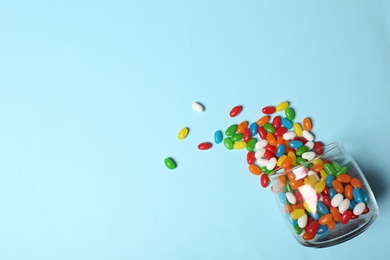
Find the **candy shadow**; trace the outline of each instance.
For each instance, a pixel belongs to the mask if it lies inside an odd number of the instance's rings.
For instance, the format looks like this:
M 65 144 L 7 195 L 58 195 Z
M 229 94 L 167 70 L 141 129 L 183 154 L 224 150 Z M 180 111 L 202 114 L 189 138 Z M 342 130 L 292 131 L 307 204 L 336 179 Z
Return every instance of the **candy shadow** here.
M 385 199 L 387 192 L 388 194 L 388 188 L 387 188 L 390 183 L 388 183 L 387 179 L 382 177 L 383 171 L 380 170 L 376 168 L 371 165 L 359 164 L 361 165 L 359 165 L 365 176 L 373 192 L 378 203 L 378 204 L 384 202 L 384 197 Z

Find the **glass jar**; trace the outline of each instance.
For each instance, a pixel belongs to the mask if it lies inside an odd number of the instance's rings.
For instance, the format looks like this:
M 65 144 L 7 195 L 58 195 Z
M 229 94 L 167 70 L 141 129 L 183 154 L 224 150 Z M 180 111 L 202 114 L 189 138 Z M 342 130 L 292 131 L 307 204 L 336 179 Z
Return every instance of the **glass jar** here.
M 354 237 L 365 231 L 376 218 L 379 212 L 378 206 L 373 193 L 359 166 L 351 156 L 347 154 L 343 146 L 339 141 L 322 147 L 315 151 L 317 155 L 314 159 L 291 169 L 268 176 L 273 184 L 273 190 L 280 210 L 296 240 L 304 246 L 321 248 L 338 244 Z

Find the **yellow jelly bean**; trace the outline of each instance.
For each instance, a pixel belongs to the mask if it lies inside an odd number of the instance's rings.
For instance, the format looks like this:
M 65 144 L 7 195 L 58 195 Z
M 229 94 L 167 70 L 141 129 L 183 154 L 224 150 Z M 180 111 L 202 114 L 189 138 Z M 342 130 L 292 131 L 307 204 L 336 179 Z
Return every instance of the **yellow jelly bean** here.
M 280 112 L 281 111 L 285 110 L 289 105 L 289 102 L 285 101 L 280 103 L 276 106 L 276 111 Z
M 320 193 L 324 190 L 326 186 L 326 182 L 322 180 L 320 181 L 314 186 L 314 190 L 318 193 Z
M 314 175 L 310 175 L 309 177 L 308 175 L 308 178 L 310 181 L 312 185 L 310 186 L 314 187 L 318 182 L 318 181 L 315 177 Z
M 312 186 L 312 181 L 311 183 L 310 179 L 306 178 L 304 180 L 304 184 L 306 184 Z
M 295 132 L 297 136 L 302 136 L 303 132 L 302 126 L 298 123 L 294 123 L 293 126 L 294 132 Z
M 289 151 L 287 155 L 291 158 L 291 164 L 294 165 L 296 164 L 296 155 L 293 151 Z
M 282 156 L 278 158 L 277 162 L 277 166 L 281 167 L 283 161 L 287 156 L 286 155 L 282 155 Z
M 318 158 L 312 161 L 312 162 L 314 165 L 323 164 L 323 161 L 320 159 Z
M 236 141 L 234 144 L 234 149 L 238 149 L 237 150 L 246 148 L 247 144 L 245 141 Z
M 320 173 L 321 177 L 321 181 L 327 179 L 325 178 L 329 175 L 324 171 L 326 170 L 321 170 Z
M 310 203 L 310 204 L 306 201 L 305 200 L 303 204 L 305 209 L 310 213 L 315 213 L 316 211 L 316 207 L 315 203 Z
M 290 214 L 290 218 L 294 220 L 295 220 L 301 217 L 305 214 L 305 211 L 302 209 L 295 209 L 297 210 L 293 210 Z
M 178 139 L 180 140 L 183 140 L 187 135 L 189 131 L 188 128 L 183 128 L 179 131 L 178 135 Z

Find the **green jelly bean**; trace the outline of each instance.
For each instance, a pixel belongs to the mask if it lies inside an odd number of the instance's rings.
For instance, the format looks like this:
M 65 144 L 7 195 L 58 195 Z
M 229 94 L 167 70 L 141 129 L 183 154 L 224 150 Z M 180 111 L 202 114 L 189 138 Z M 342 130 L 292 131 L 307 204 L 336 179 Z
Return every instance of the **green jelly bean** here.
M 345 174 L 347 171 L 347 167 L 345 166 L 343 167 L 342 167 L 336 171 L 335 175 L 338 176 L 342 174 Z
M 337 171 L 341 168 L 339 164 L 335 161 L 333 162 L 332 163 L 333 168 Z
M 336 171 L 332 165 L 328 163 L 325 163 L 323 166 L 323 167 L 325 171 L 328 175 L 331 174 L 335 174 L 336 172 Z
M 276 130 L 274 126 L 271 124 L 269 123 L 267 123 L 263 126 L 266 132 L 274 134 Z
M 295 118 L 295 114 L 294 110 L 290 107 L 289 106 L 286 110 L 285 108 L 285 114 L 287 119 L 291 121 Z
M 248 151 L 253 151 L 257 142 L 257 139 L 253 138 L 251 138 L 248 142 L 246 147 Z
M 232 150 L 234 148 L 234 144 L 230 138 L 224 138 L 224 143 L 225 147 L 229 150 Z
M 285 191 L 288 192 L 293 191 L 292 186 L 291 188 L 290 182 L 291 181 L 287 180 L 285 186 Z
M 173 159 L 168 157 L 169 158 L 165 158 L 164 161 L 164 163 L 167 168 L 172 170 L 176 168 L 176 164 Z
M 307 160 L 301 157 L 297 157 L 296 159 L 296 163 L 301 165 L 302 164 L 306 163 L 307 161 Z
M 235 132 L 236 134 L 236 132 L 238 125 L 236 124 L 232 124 L 234 125 L 229 126 L 226 130 L 225 132 L 226 136 L 232 136 Z
M 271 174 L 275 171 L 271 170 L 268 170 L 266 166 L 263 166 L 261 167 L 262 173 L 269 175 L 267 174 Z
M 297 225 L 294 225 L 293 227 L 296 234 L 298 234 L 298 235 L 302 233 L 302 229 Z
M 242 140 L 243 136 L 243 134 L 233 134 L 230 138 L 232 141 L 233 142 L 239 141 Z
M 299 147 L 296 151 L 296 155 L 301 156 L 301 155 L 309 150 L 307 146 L 303 146 Z

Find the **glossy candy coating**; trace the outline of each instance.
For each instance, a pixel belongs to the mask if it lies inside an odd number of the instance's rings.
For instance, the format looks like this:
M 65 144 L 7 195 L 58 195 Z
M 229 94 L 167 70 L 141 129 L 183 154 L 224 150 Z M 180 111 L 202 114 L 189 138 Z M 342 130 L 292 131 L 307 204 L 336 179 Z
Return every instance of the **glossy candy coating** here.
M 263 126 L 265 130 L 267 133 L 271 133 L 274 134 L 276 130 L 272 124 L 268 123 Z
M 225 135 L 228 136 L 232 136 L 235 132 L 236 134 L 237 127 L 239 127 L 235 124 L 234 124 L 230 126 L 225 130 Z
M 249 151 L 247 154 L 247 162 L 249 165 L 254 164 L 256 159 L 255 156 L 255 152 L 253 151 Z
M 312 123 L 310 118 L 307 117 L 303 119 L 303 125 L 305 130 L 310 131 L 311 131 L 312 127 Z
M 240 114 L 242 110 L 242 106 L 236 106 L 232 108 L 229 114 L 231 118 L 232 117 L 236 117 L 239 113 Z
M 252 122 L 249 128 L 251 135 L 254 136 L 257 134 L 258 134 L 258 127 L 257 123 L 253 122 L 253 124 Z
M 263 107 L 262 112 L 265 114 L 271 114 L 275 113 L 276 110 L 274 106 L 265 106 L 267 107 Z
M 232 150 L 234 148 L 234 144 L 231 139 L 227 137 L 228 138 L 224 138 L 224 143 L 225 147 L 229 150 Z
M 260 182 L 262 187 L 265 188 L 269 185 L 269 178 L 267 174 L 262 174 L 260 178 Z
M 285 114 L 287 119 L 291 121 L 293 121 L 295 117 L 295 113 L 293 109 L 290 107 L 289 107 L 285 109 Z
M 203 112 L 205 110 L 203 106 L 204 105 L 202 105 L 198 102 L 194 102 L 192 105 L 193 110 L 195 110 L 197 112 Z
M 182 140 L 188 135 L 189 129 L 185 127 L 186 128 L 182 128 L 178 133 L 178 139 L 181 140 Z
M 280 103 L 275 107 L 276 111 L 280 112 L 286 109 L 287 107 L 288 109 L 289 103 L 290 102 L 284 101 Z
M 241 122 L 238 126 L 236 131 L 238 132 L 236 133 L 242 134 L 247 127 L 248 127 L 248 122 L 246 121 Z
M 207 150 L 211 148 L 212 146 L 212 144 L 208 142 L 203 142 L 199 144 L 198 145 L 198 149 L 201 150 Z
M 174 160 L 172 158 L 168 157 L 164 159 L 164 163 L 167 168 L 172 170 L 176 168 L 176 164 Z
M 222 142 L 223 140 L 223 136 L 222 131 L 218 130 L 214 133 L 214 140 L 216 144 L 218 144 Z

